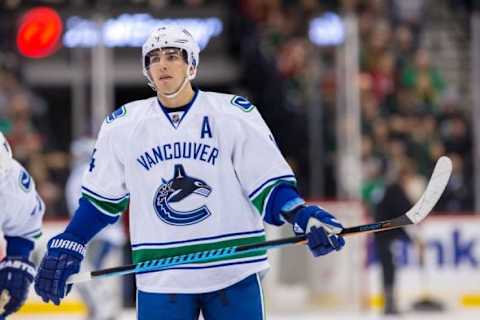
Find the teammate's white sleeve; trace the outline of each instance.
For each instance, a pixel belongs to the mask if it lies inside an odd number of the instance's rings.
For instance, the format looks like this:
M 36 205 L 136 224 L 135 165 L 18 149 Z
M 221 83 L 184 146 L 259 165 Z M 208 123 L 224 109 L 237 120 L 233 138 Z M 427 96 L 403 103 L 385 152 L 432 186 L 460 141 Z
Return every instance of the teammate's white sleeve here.
M 128 207 L 129 193 L 126 187 L 124 166 L 119 157 L 119 150 L 116 150 L 114 143 L 115 139 L 122 139 L 116 136 L 111 124 L 104 122 L 99 134 L 89 165 L 84 175 L 81 192 L 83 197 L 87 198 L 98 210 L 107 215 L 112 216 L 118 216 Z
M 1 219 L 2 223 L 2 229 L 4 236 L 15 237 L 21 237 L 33 241 L 41 236 L 42 231 L 41 229 L 45 206 L 43 202 L 37 193 L 34 181 L 25 169 L 15 161 L 15 171 L 12 175 L 10 183 L 8 185 L 9 191 L 5 190 L 5 196 L 2 208 L 3 219 Z
M 42 228 L 41 230 L 43 216 L 45 207 L 41 199 L 37 196 L 37 200 L 33 207 L 28 203 L 24 203 L 19 206 L 17 212 L 11 212 L 12 214 L 4 221 L 3 228 L 4 236 L 15 237 L 21 237 L 33 241 L 40 237 L 42 233 Z
M 233 153 L 233 162 L 237 176 L 242 186 L 253 204 L 262 216 L 265 214 L 266 205 L 274 187 L 282 183 L 296 185 L 296 179 L 290 167 L 281 153 L 268 127 L 257 110 L 254 109 L 240 117 L 237 123 Z

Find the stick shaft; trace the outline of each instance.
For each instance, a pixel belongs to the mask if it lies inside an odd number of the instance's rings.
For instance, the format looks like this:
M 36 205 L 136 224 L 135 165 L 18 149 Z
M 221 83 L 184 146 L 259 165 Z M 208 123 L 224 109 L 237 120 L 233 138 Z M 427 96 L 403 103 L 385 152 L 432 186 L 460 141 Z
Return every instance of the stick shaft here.
M 340 233 L 340 235 L 347 236 L 353 235 L 359 233 L 368 233 L 384 231 L 406 226 L 414 223 L 410 220 L 409 220 L 407 216 L 403 215 L 402 216 L 392 219 L 374 223 L 367 224 L 346 228 L 343 229 Z
M 300 235 L 300 236 L 285 238 L 246 245 L 228 247 L 203 251 L 177 256 L 169 257 L 123 266 L 106 269 L 74 275 L 67 280 L 67 283 L 75 283 L 89 280 L 93 278 L 159 271 L 172 268 L 175 266 L 196 263 L 206 263 L 221 258 L 233 258 L 239 254 L 274 249 L 290 245 L 307 243 L 307 235 Z M 428 215 L 441 196 L 448 182 L 452 169 L 451 161 L 446 157 L 441 157 L 437 162 L 427 187 L 424 193 L 418 202 L 407 212 L 401 216 L 393 219 L 380 222 L 361 225 L 343 229 L 339 234 L 343 236 L 347 236 L 362 233 L 369 233 L 383 231 L 418 223 Z
M 67 283 L 74 283 L 86 281 L 95 278 L 104 277 L 117 276 L 135 273 L 141 273 L 169 269 L 175 266 L 193 263 L 203 263 L 215 259 L 233 257 L 239 254 L 279 248 L 287 246 L 306 243 L 307 239 L 307 235 L 301 235 L 297 236 L 245 245 L 202 251 L 189 254 L 164 258 L 128 265 L 88 272 L 89 276 L 83 273 L 74 275 L 70 277 Z M 372 232 L 376 232 L 399 227 L 405 225 L 398 222 L 394 219 L 382 222 L 362 225 L 344 229 L 340 234 L 346 236 L 359 233 Z
M 234 257 L 240 254 L 283 247 L 284 246 L 302 243 L 306 241 L 306 236 L 301 236 L 286 238 L 246 245 L 229 247 L 202 251 L 184 255 L 169 257 L 142 262 L 135 264 L 128 265 L 88 272 L 89 277 L 83 273 L 73 275 L 67 280 L 67 284 L 81 282 L 95 278 L 104 277 L 117 276 L 135 273 L 142 273 L 154 271 L 159 271 L 171 268 L 178 265 L 182 265 L 194 263 L 203 263 L 222 258 Z

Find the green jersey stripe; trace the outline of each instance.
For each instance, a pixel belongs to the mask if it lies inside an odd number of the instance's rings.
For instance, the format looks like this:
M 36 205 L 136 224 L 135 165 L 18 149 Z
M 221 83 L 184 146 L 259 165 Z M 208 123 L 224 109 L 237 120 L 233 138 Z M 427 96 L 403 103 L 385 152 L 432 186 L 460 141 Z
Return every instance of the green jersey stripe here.
M 250 244 L 265 241 L 265 235 L 260 235 L 262 236 L 247 237 L 200 244 L 182 246 L 162 249 L 141 249 L 133 250 L 132 255 L 133 263 L 137 263 L 162 258 L 188 254 L 203 251 L 235 246 Z M 235 259 L 256 256 L 265 254 L 266 250 L 260 250 L 257 252 L 253 252 L 253 254 L 239 254 L 238 256 L 220 259 L 220 260 L 229 259 Z M 218 260 L 213 259 L 207 262 L 217 261 Z
M 129 194 L 126 195 L 118 198 L 111 198 L 105 197 L 92 191 L 87 188 L 83 186 L 81 189 L 81 193 L 84 194 L 88 195 L 100 201 L 103 201 L 111 203 L 119 203 L 123 201 L 127 198 L 129 198 Z
M 281 184 L 285 184 L 289 185 L 296 186 L 296 181 L 294 180 L 289 180 L 279 179 L 281 180 L 276 180 L 271 183 L 267 185 L 259 192 L 257 194 L 254 198 L 251 199 L 252 204 L 253 204 L 261 216 L 263 217 L 266 207 L 269 198 L 274 188 Z
M 129 202 L 129 198 L 128 197 L 122 200 L 121 202 L 115 203 L 104 201 L 98 200 L 100 199 L 95 198 L 88 194 L 84 193 L 82 193 L 83 198 L 84 197 L 92 203 L 98 210 L 107 215 L 112 216 L 117 216 L 121 214 L 128 206 Z
M 37 239 L 39 239 L 42 235 L 44 233 L 40 232 L 32 236 L 32 238 Z

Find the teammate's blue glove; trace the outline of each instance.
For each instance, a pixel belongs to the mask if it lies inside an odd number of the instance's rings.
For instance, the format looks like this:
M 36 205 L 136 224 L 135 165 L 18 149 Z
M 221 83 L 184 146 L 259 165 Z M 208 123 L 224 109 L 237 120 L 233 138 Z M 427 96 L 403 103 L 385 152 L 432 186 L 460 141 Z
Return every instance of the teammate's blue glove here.
M 69 234 L 63 233 L 53 238 L 49 241 L 47 246 L 48 250 L 39 267 L 35 281 L 35 291 L 41 297 L 43 301 L 47 303 L 51 300 L 54 304 L 59 305 L 61 300 L 70 292 L 72 285 L 66 285 L 67 278 L 71 275 L 79 272 L 81 261 L 83 260 L 85 252 L 85 245 L 80 240 Z
M 342 231 L 343 227 L 341 223 L 336 220 L 335 217 L 320 207 L 311 205 L 305 205 L 302 199 L 296 199 L 288 203 L 287 203 L 283 209 L 284 213 L 283 216 L 288 217 L 290 214 L 290 219 L 286 218 L 293 224 L 294 233 L 298 235 L 307 234 L 308 245 L 313 255 L 316 257 L 327 254 L 334 250 L 339 251 L 345 244 L 343 237 L 337 234 Z
M 30 286 L 33 281 L 35 274 L 35 266 L 25 257 L 12 257 L 6 256 L 0 263 L 0 319 L 1 319 L 19 310 L 26 300 Z

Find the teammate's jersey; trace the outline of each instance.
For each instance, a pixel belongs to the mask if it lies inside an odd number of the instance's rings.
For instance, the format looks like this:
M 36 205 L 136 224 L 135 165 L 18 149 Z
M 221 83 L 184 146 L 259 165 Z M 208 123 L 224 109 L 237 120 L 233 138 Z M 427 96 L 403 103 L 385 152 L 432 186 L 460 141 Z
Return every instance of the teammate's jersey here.
M 295 183 L 294 175 L 278 149 L 268 128 L 254 106 L 243 97 L 209 92 L 197 91 L 188 110 L 182 114 L 174 113 L 170 115 L 162 109 L 156 97 L 127 104 L 108 116 L 101 129 L 89 168 L 84 178 L 82 192 L 99 210 L 108 215 L 117 215 L 130 203 L 130 230 L 134 262 L 234 245 L 248 244 L 265 240 L 263 216 L 268 198 L 274 186 L 282 182 Z M 171 293 L 197 293 L 218 290 L 237 282 L 251 274 L 268 268 L 266 252 L 262 251 L 213 262 L 177 266 L 171 270 L 137 275 L 137 286 L 141 291 Z
M 4 236 L 17 237 L 21 237 L 33 241 L 41 235 L 41 227 L 45 206 L 43 202 L 36 192 L 35 183 L 29 174 L 16 160 L 12 159 L 12 166 L 0 183 L 0 207 L 1 205 L 0 222 L 1 228 Z

